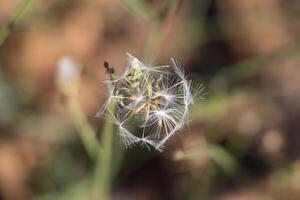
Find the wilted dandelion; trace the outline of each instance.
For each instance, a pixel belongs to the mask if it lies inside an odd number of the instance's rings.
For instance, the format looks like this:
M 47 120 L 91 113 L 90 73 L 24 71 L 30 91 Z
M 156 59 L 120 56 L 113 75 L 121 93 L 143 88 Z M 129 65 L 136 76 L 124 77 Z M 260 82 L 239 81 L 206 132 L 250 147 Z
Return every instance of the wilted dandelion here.
M 108 90 L 107 99 L 103 107 L 97 115 L 101 117 L 106 117 L 117 126 L 119 134 L 123 143 L 128 147 L 134 144 L 139 143 L 153 146 L 160 151 L 163 147 L 164 143 L 187 123 L 189 119 L 188 114 L 189 107 L 194 101 L 194 97 L 202 91 L 204 87 L 199 87 L 197 91 L 192 91 L 191 86 L 191 81 L 187 80 L 183 71 L 175 60 L 171 58 L 171 65 L 150 67 L 144 64 L 134 57 L 128 54 L 128 65 L 123 74 L 118 77 L 112 77 L 106 82 Z M 113 110 L 108 106 L 112 103 L 116 104 Z M 110 67 L 106 66 L 109 72 Z

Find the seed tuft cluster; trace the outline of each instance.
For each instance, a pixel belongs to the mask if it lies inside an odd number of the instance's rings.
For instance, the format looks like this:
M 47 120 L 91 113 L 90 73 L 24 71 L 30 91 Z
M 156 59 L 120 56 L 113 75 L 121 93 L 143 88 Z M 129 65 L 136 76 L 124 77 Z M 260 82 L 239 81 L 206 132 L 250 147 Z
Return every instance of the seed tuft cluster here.
M 191 87 L 191 81 L 187 80 L 183 71 L 175 60 L 171 58 L 171 65 L 150 67 L 144 64 L 128 53 L 128 63 L 127 67 L 122 75 L 106 81 L 108 90 L 107 99 L 97 116 L 109 118 L 108 119 L 117 126 L 121 141 L 128 147 L 138 143 L 152 146 L 161 151 L 166 141 L 179 130 L 183 128 L 188 121 L 188 111 L 189 107 L 194 101 L 194 96 L 202 92 L 203 87 L 199 87 L 196 91 L 192 92 Z M 113 104 L 115 106 L 109 106 Z

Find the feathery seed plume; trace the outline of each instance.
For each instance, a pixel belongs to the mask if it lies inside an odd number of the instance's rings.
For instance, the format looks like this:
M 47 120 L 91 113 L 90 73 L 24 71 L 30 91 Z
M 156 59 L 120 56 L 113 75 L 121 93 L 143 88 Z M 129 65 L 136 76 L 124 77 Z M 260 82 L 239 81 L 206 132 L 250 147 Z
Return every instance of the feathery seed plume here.
M 187 80 L 184 72 L 173 58 L 171 60 L 171 65 L 150 67 L 144 64 L 136 58 L 127 53 L 128 59 L 128 63 L 127 67 L 122 75 L 116 78 L 106 81 L 108 90 L 107 99 L 102 108 L 96 116 L 107 118 L 117 126 L 119 135 L 122 141 L 126 147 L 139 143 L 152 146 L 156 149 L 161 151 L 166 141 L 186 124 L 189 121 L 188 112 L 189 107 L 194 101 L 195 94 L 203 92 L 203 86 L 199 87 L 198 91 L 193 92 L 191 89 L 191 81 Z M 114 110 L 110 110 L 108 105 L 113 101 L 117 104 Z

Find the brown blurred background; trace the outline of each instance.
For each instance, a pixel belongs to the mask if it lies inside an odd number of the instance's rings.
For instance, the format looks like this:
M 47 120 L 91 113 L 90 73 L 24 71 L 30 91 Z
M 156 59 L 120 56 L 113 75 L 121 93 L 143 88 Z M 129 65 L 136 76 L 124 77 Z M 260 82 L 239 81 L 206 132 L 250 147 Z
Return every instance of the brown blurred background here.
M 198 100 L 191 110 L 191 122 L 189 126 L 171 139 L 163 153 L 137 146 L 123 151 L 122 162 L 118 164 L 112 187 L 112 199 L 158 200 L 163 199 L 177 200 L 186 199 L 241 200 L 300 200 L 300 59 L 299 54 L 300 46 L 300 1 L 294 0 L 142 0 L 32 0 L 18 21 L 12 26 L 12 21 L 26 0 L 0 0 L 0 24 L 3 41 L 0 47 L 0 200 L 52 199 L 89 199 L 85 194 L 84 183 L 87 177 L 93 176 L 93 162 L 88 156 L 77 134 L 76 126 L 65 104 L 65 98 L 56 85 L 57 63 L 61 57 L 68 56 L 81 66 L 78 101 L 90 124 L 101 137 L 102 121 L 94 117 L 105 99 L 103 61 L 107 61 L 120 73 L 126 65 L 126 51 L 150 64 L 167 64 L 172 56 L 180 60 L 188 76 L 195 84 L 204 83 L 207 93 L 204 100 Z M 76 198 L 66 195 L 76 191 Z M 2 35 L 4 30 L 9 30 L 6 38 Z

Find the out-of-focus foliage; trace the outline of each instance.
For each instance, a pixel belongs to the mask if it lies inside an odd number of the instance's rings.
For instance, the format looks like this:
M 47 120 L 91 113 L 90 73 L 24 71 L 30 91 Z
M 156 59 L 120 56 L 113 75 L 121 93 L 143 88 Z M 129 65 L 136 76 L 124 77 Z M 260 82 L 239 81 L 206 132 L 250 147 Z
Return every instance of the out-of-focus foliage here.
M 53 0 L 49 1 L 11 0 L 0 0 L 0 199 L 9 200 L 43 199 L 91 199 L 91 194 L 111 191 L 111 199 L 156 199 L 271 200 L 300 200 L 300 138 L 299 134 L 300 104 L 300 40 L 299 17 L 300 5 L 298 0 L 100 0 Z M 110 137 L 112 129 L 107 123 L 94 117 L 105 99 L 104 79 L 106 74 L 102 64 L 105 60 L 115 69 L 116 73 L 123 71 L 126 66 L 126 51 L 137 56 L 147 64 L 167 64 L 172 56 L 180 60 L 189 78 L 197 84 L 204 83 L 206 92 L 205 99 L 197 101 L 191 109 L 189 126 L 169 141 L 164 153 L 138 146 L 124 150 L 117 137 Z M 57 62 L 64 56 L 70 57 L 81 67 L 80 75 L 66 90 L 57 84 Z

